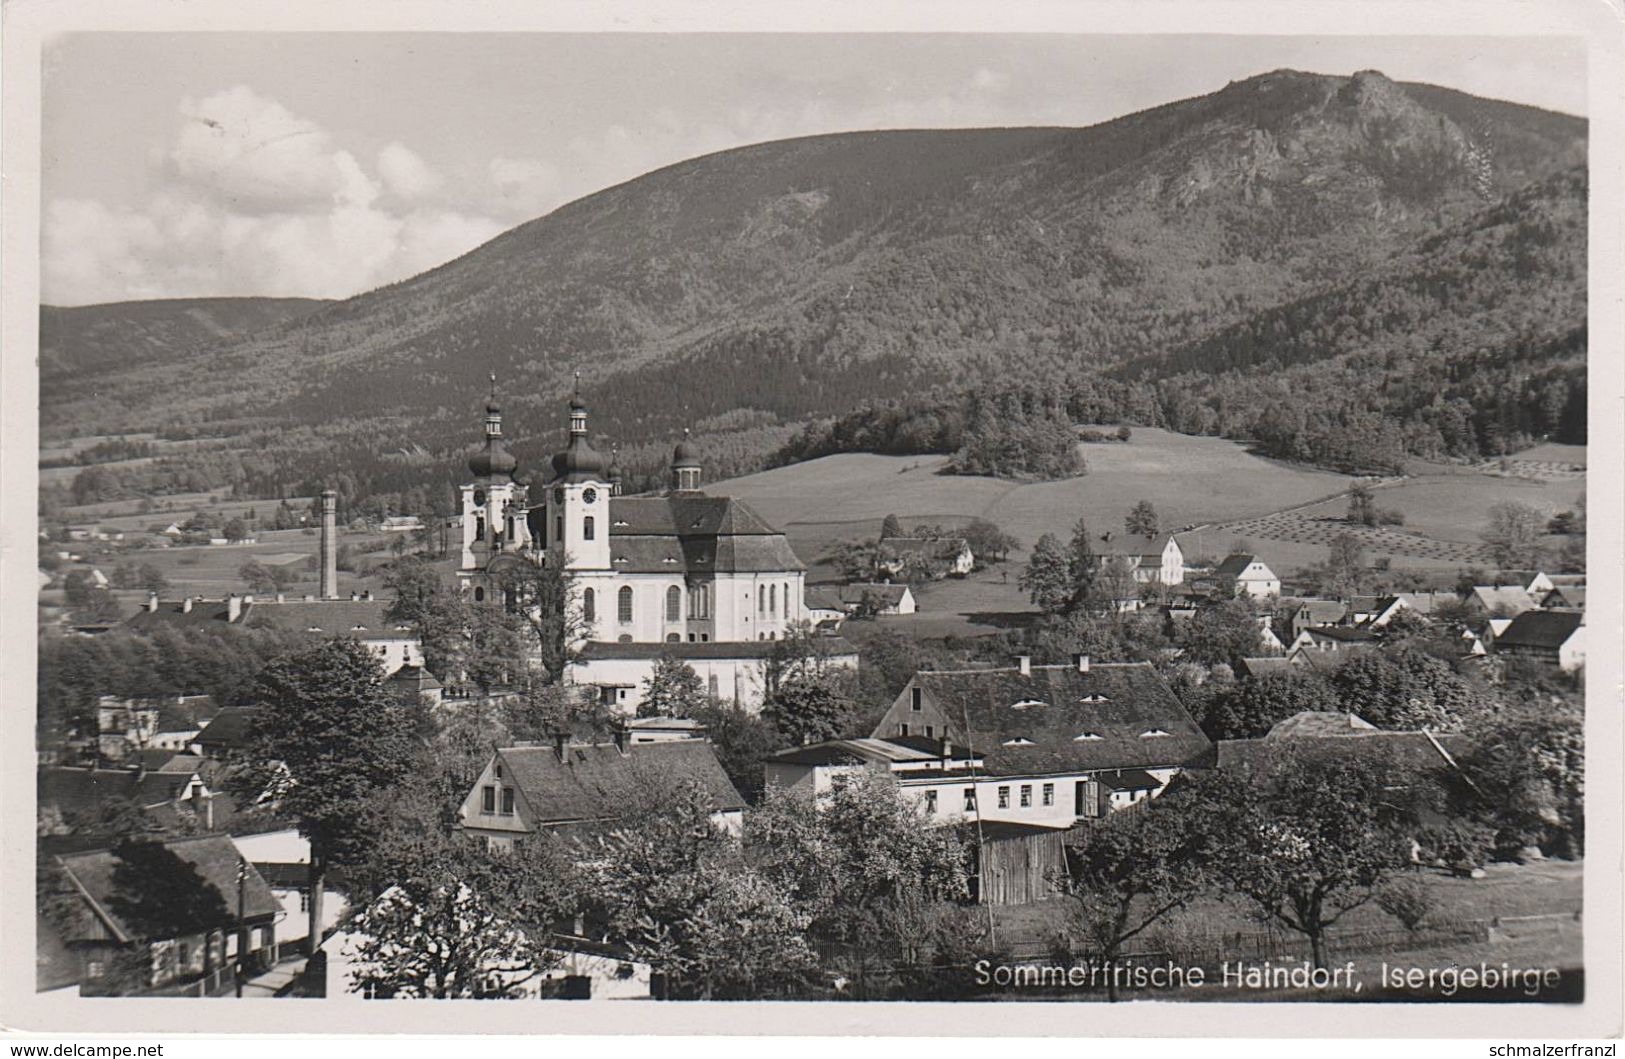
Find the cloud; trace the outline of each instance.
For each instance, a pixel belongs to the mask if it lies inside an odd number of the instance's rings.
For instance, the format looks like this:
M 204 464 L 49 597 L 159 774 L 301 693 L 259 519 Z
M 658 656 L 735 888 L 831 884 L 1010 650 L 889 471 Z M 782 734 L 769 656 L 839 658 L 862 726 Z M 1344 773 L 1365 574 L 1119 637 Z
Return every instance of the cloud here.
M 114 208 L 92 199 L 55 199 L 48 203 L 44 216 L 42 281 L 47 302 L 69 304 L 143 298 L 233 295 L 344 297 L 411 276 L 462 254 L 501 233 L 508 223 L 440 200 L 445 180 L 406 145 L 392 142 L 379 152 L 373 174 L 317 125 L 241 85 L 180 106 L 173 139 L 154 159 L 161 189 L 133 207 Z

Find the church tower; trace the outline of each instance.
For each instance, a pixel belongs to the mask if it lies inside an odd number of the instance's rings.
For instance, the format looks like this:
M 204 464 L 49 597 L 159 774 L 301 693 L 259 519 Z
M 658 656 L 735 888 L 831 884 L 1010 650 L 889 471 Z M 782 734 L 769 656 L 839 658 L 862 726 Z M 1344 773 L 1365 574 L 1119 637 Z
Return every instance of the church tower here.
M 592 448 L 588 437 L 587 408 L 578 391 L 571 399 L 569 406 L 569 439 L 566 448 L 551 459 L 552 475 L 547 486 L 546 509 L 546 546 L 561 546 L 567 557 L 566 569 L 573 571 L 612 571 L 609 540 L 611 529 L 610 502 L 612 484 L 607 460 Z
M 526 550 L 530 539 L 525 517 L 526 487 L 513 479 L 518 462 L 506 449 L 503 442 L 501 408 L 496 401 L 494 374 L 491 397 L 486 406 L 484 424 L 484 447 L 469 459 L 468 466 L 474 479 L 461 486 L 462 539 L 460 572 L 465 578 L 484 568 L 496 556 Z

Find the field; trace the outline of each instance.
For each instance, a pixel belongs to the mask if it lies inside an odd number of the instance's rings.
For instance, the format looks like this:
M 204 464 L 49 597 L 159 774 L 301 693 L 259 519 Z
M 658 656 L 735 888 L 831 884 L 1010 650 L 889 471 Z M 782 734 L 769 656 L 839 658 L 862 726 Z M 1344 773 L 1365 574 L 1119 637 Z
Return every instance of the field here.
M 1138 500 L 1151 500 L 1167 528 L 1245 519 L 1343 492 L 1351 479 L 1341 475 L 1264 460 L 1230 441 L 1137 427 L 1130 442 L 1080 445 L 1090 469 L 1086 475 L 1054 482 L 1026 483 L 939 474 L 947 458 L 841 454 L 718 483 L 711 491 L 745 499 L 768 520 L 783 529 L 806 561 L 822 555 L 835 541 L 876 537 L 882 519 L 893 512 L 905 520 L 949 523 L 976 517 L 989 519 L 1020 540 L 1022 548 L 1012 557 L 1020 562 L 1033 542 L 1046 531 L 1066 536 L 1080 517 L 1099 532 L 1122 531 L 1123 519 Z
M 1422 925 L 1473 925 L 1488 938 L 1415 945 L 1397 922 L 1372 904 L 1356 909 L 1333 931 L 1329 961 L 1336 967 L 1349 960 L 1356 964 L 1356 978 L 1367 985 L 1358 996 L 1311 990 L 1273 994 L 1268 999 L 1379 999 L 1366 993 L 1380 991 L 1381 964 L 1436 968 L 1508 963 L 1515 967 L 1552 967 L 1571 972 L 1582 966 L 1582 898 L 1584 866 L 1579 862 L 1549 861 L 1520 865 L 1488 865 L 1484 879 L 1461 879 L 1430 871 L 1423 876 L 1435 905 Z M 1245 902 L 1232 898 L 1203 900 L 1154 927 L 1137 952 L 1166 938 L 1244 935 L 1256 936 L 1262 929 Z M 1030 905 L 994 909 L 993 915 L 1000 942 L 1024 958 L 1041 957 L 1066 920 L 1067 902 L 1058 899 Z M 1261 999 L 1218 986 L 1212 978 L 1203 989 L 1141 994 L 1140 999 Z M 1339 952 L 1338 930 L 1349 940 Z M 1231 959 L 1253 960 L 1238 950 Z

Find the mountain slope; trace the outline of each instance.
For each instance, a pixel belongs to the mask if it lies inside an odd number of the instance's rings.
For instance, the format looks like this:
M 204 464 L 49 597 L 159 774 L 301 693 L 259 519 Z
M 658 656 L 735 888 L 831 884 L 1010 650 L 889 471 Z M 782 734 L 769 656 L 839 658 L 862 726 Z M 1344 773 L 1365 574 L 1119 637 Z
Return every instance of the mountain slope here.
M 170 362 L 192 362 L 196 354 L 305 317 L 329 302 L 317 299 L 241 297 L 134 301 L 78 307 L 40 307 L 40 371 L 48 389 L 53 382 L 85 373 L 147 368 Z
M 98 390 L 129 410 L 121 416 L 48 383 L 44 399 L 56 421 L 126 427 L 166 415 L 221 417 L 268 411 L 293 423 L 373 419 L 410 425 L 412 439 L 437 447 L 463 440 L 488 372 L 498 372 L 517 434 L 533 438 L 557 430 L 556 399 L 580 369 L 600 427 L 631 443 L 738 407 L 757 407 L 787 420 L 842 410 L 876 396 L 1004 378 L 1038 378 L 1148 363 L 1376 269 L 1530 184 L 1585 161 L 1584 121 L 1365 73 L 1348 78 L 1280 71 L 1090 128 L 849 133 L 764 144 L 683 162 L 570 204 L 417 278 L 321 308 L 310 316 L 208 351 L 207 372 L 184 360 L 116 368 L 97 376 Z M 1538 277 L 1560 288 L 1549 311 L 1567 314 L 1584 276 Z M 1530 281 L 1493 259 L 1471 281 L 1481 287 Z M 1158 372 L 1195 367 L 1183 352 Z

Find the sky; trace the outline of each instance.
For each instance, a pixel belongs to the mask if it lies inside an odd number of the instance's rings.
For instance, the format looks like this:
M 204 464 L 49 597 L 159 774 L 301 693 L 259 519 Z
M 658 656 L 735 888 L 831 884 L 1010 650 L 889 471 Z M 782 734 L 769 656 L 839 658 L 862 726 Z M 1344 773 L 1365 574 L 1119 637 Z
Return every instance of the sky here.
M 1586 114 L 1584 46 L 1572 37 L 1309 37 L 914 34 L 66 33 L 47 44 L 43 64 L 42 285 L 47 304 L 74 305 L 144 298 L 246 295 L 342 298 L 417 274 L 573 199 L 678 161 L 725 148 L 799 135 L 874 128 L 1084 125 L 1221 88 L 1228 83 L 1281 67 L 1342 75 L 1363 69 L 1580 115 Z

